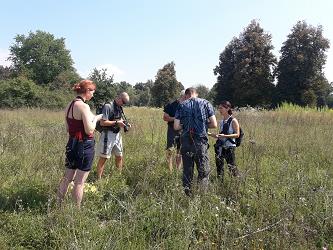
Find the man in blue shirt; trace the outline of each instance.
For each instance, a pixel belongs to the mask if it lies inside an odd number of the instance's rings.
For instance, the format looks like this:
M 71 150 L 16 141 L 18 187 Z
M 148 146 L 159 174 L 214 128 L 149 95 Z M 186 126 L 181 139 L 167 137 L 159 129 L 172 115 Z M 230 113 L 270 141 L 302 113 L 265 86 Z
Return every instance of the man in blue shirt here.
M 185 92 L 186 100 L 178 106 L 175 116 L 174 123 L 174 130 L 182 130 L 181 135 L 181 153 L 183 161 L 183 186 L 186 195 L 191 195 L 191 188 L 193 177 L 194 162 L 196 164 L 198 173 L 198 182 L 202 188 L 206 189 L 208 186 L 209 175 L 210 171 L 208 155 L 208 128 L 217 128 L 217 123 L 214 110 L 211 104 L 207 100 L 199 98 L 195 88 L 188 88 Z

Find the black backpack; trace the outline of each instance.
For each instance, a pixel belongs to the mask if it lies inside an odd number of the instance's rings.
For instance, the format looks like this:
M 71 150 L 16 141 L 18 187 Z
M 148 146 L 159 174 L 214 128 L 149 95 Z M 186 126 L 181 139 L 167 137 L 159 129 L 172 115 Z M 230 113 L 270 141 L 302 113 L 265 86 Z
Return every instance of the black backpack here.
M 102 111 L 106 103 L 107 104 L 111 104 L 111 102 L 104 102 L 103 104 L 99 104 L 96 108 L 96 115 L 102 114 Z M 102 127 L 99 120 L 96 124 L 95 130 L 101 133 L 103 130 L 103 125 Z
M 241 145 L 244 135 L 244 133 L 241 127 L 240 128 L 240 134 L 238 138 L 237 139 L 236 137 L 234 142 L 231 138 L 228 138 L 228 142 L 229 141 L 234 144 L 235 144 L 237 148 L 238 147 Z M 224 127 L 225 127 L 224 125 L 223 129 L 222 133 L 224 134 L 228 134 L 228 132 L 227 132 L 229 129 L 231 123 L 233 119 L 233 117 L 230 117 L 225 125 L 226 125 L 227 123 L 226 130 L 225 132 L 224 129 L 225 131 Z

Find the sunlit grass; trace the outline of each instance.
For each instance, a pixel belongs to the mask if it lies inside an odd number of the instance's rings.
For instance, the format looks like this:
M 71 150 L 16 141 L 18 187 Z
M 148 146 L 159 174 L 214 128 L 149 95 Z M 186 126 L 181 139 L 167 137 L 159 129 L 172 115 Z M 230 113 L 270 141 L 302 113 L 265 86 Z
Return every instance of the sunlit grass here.
M 284 105 L 275 111 L 245 112 L 235 114 L 245 132 L 244 144 L 236 150 L 238 164 L 243 176 L 238 179 L 230 178 L 227 170 L 223 186 L 217 181 L 212 146 L 209 150 L 212 172 L 209 192 L 201 195 L 196 189 L 192 200 L 183 195 L 181 184 L 181 170 L 169 173 L 165 159 L 166 124 L 162 119 L 163 110 L 150 108 L 126 108 L 126 114 L 133 126 L 130 132 L 123 135 L 125 150 L 125 168 L 122 174 L 118 173 L 112 160 L 107 162 L 106 175 L 101 181 L 96 182 L 96 159 L 93 170 L 88 178 L 82 209 L 78 211 L 69 196 L 62 210 L 55 205 L 56 189 L 64 171 L 64 150 L 67 138 L 64 125 L 64 113 L 33 109 L 25 109 L 12 111 L 0 110 L 0 166 L 1 170 L 0 187 L 0 245 L 5 249 L 150 249 L 296 249 L 310 249 L 326 247 L 333 247 L 333 153 L 331 129 L 333 118 L 331 110 L 304 109 L 291 105 Z

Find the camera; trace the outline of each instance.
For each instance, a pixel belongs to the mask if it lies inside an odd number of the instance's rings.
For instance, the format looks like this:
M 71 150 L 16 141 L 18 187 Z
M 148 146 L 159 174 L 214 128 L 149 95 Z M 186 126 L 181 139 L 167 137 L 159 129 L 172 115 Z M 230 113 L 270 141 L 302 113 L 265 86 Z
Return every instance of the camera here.
M 125 133 L 129 131 L 130 126 L 128 122 L 129 121 L 124 120 L 124 126 L 125 124 L 124 129 L 124 131 Z

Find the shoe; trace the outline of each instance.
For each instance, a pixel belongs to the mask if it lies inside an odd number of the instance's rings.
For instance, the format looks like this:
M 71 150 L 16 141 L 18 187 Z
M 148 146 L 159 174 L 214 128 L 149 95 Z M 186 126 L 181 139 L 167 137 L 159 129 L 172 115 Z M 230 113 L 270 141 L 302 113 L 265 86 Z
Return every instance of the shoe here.
M 184 190 L 185 194 L 189 197 L 193 196 L 192 195 L 192 192 L 190 188 L 189 187 L 185 187 Z

